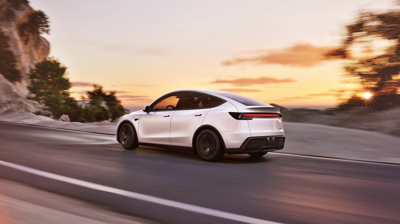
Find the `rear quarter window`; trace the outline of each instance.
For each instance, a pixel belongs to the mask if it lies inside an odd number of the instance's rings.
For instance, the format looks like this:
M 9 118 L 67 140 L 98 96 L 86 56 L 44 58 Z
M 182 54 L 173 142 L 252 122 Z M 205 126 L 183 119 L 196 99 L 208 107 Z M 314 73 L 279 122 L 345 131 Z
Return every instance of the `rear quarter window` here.
M 217 93 L 223 96 L 238 102 L 246 106 L 269 106 L 269 105 L 261 101 L 254 99 L 253 98 L 241 95 L 232 93 Z

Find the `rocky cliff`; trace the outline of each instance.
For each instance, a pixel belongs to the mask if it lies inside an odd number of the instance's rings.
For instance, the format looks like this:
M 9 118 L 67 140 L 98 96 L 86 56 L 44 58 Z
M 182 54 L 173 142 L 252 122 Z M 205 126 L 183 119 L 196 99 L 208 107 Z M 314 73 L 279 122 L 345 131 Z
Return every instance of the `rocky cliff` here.
M 37 62 L 40 62 L 48 57 L 50 47 L 48 41 L 37 33 L 25 33 L 21 32 L 21 24 L 28 22 L 30 15 L 36 11 L 29 6 L 28 1 L 18 0 L 0 0 L 0 28 L 5 35 L 8 36 L 8 41 L 9 49 L 14 53 L 16 61 L 16 69 L 20 71 L 22 77 L 20 81 L 11 82 L 4 78 L 4 76 L 0 73 L 0 113 L 10 112 L 14 109 L 13 102 L 19 105 L 22 103 L 30 104 L 33 103 L 24 99 L 28 93 L 27 87 L 29 84 L 29 79 L 27 75 Z M 28 105 L 26 110 L 30 111 L 32 105 Z

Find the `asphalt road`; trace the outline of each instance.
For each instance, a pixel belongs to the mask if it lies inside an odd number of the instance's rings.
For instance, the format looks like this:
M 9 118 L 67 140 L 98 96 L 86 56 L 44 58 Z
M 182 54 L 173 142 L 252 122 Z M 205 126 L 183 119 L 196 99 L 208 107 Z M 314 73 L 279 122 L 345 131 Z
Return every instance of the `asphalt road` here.
M 80 180 L 130 192 L 138 193 L 178 202 L 251 218 L 284 223 L 400 223 L 400 166 L 393 165 L 339 160 L 271 153 L 260 159 L 253 159 L 245 155 L 229 155 L 217 163 L 204 162 L 190 152 L 149 147 L 141 147 L 133 151 L 126 151 L 110 136 L 79 132 L 56 130 L 0 122 L 0 160 Z M 204 214 L 123 196 L 59 181 L 6 167 L 0 165 L 0 177 L 25 183 L 40 189 L 78 198 L 110 209 L 162 223 L 243 223 L 209 214 Z

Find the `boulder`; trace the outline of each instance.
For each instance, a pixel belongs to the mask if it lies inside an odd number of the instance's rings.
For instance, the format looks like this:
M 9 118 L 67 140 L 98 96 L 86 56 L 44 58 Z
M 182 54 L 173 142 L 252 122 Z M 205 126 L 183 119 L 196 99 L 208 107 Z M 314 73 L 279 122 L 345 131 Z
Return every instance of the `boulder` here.
M 63 114 L 59 119 L 60 121 L 67 122 L 71 122 L 69 116 L 67 114 Z

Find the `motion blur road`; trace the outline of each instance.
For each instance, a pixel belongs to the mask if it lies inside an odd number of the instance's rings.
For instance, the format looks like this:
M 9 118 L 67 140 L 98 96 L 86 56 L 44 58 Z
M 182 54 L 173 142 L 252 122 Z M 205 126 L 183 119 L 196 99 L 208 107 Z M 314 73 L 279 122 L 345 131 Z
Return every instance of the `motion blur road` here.
M 253 159 L 245 155 L 226 156 L 218 163 L 204 162 L 190 152 L 149 147 L 141 147 L 133 151 L 125 151 L 111 136 L 79 132 L 56 130 L 0 122 L 0 160 L 72 178 L 123 190 L 188 204 L 259 220 L 284 223 L 400 223 L 400 166 L 394 165 L 350 161 L 271 153 L 260 159 Z M 190 211 L 80 186 L 28 173 L 1 165 L 0 177 L 25 183 L 41 189 L 81 199 L 101 205 L 109 209 L 163 223 L 241 223 L 228 218 Z

